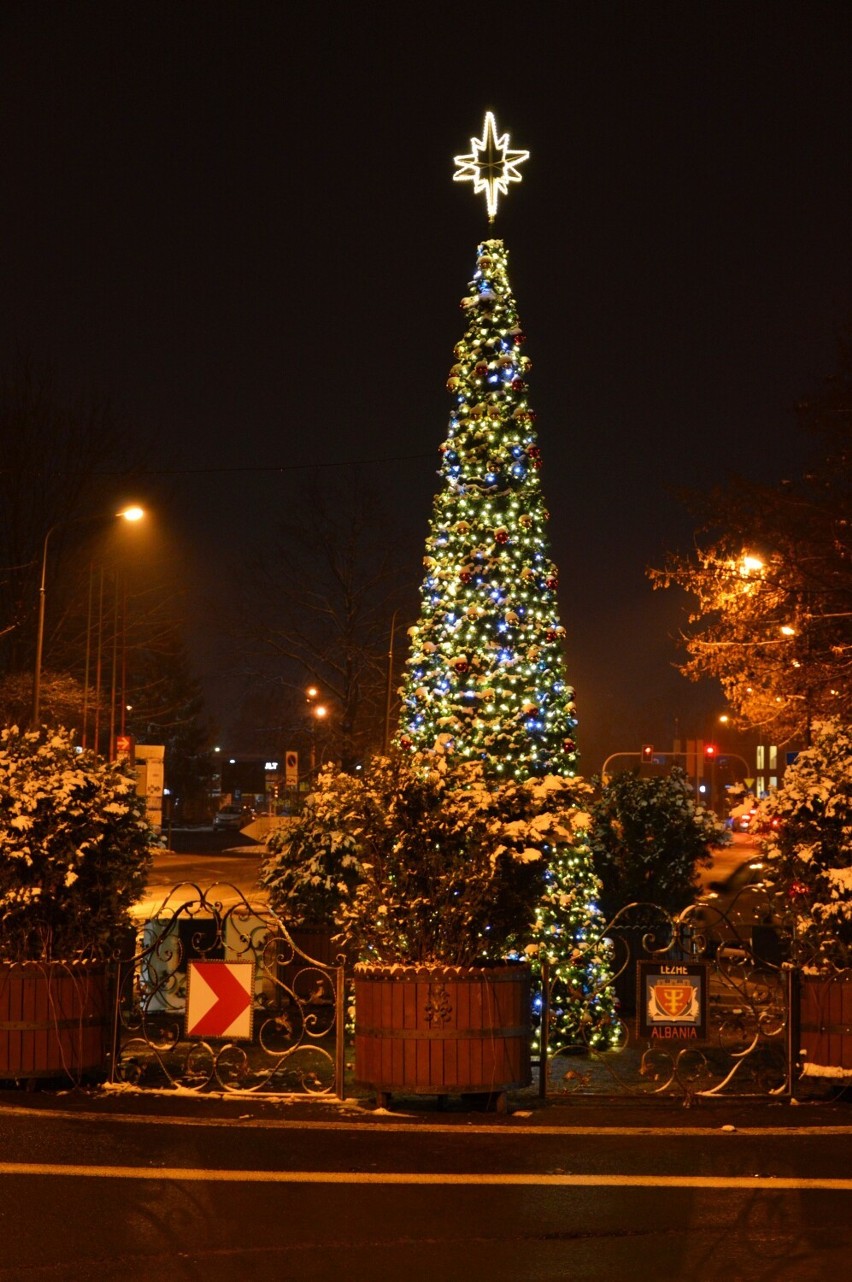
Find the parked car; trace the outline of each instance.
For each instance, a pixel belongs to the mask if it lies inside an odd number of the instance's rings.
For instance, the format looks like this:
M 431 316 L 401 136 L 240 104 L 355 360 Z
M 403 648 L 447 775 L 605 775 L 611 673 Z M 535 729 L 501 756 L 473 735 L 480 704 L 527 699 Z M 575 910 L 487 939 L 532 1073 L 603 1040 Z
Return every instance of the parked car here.
M 254 816 L 252 811 L 244 809 L 239 806 L 232 805 L 224 807 L 218 811 L 213 820 L 213 830 L 223 830 L 240 829 L 248 824 Z
M 731 829 L 736 832 L 752 832 L 758 835 L 767 833 L 770 829 L 777 829 L 780 824 L 778 817 L 774 817 L 760 824 L 756 822 L 757 804 L 754 798 L 750 798 L 741 805 L 736 807 L 731 811 L 730 820 Z
M 729 954 L 739 950 L 758 961 L 778 966 L 784 959 L 784 946 L 779 930 L 779 917 L 771 888 L 765 880 L 766 866 L 760 859 L 742 863 L 723 879 L 710 882 L 707 890 L 697 902 L 692 919 L 706 937 L 708 955 L 714 957 L 722 949 Z

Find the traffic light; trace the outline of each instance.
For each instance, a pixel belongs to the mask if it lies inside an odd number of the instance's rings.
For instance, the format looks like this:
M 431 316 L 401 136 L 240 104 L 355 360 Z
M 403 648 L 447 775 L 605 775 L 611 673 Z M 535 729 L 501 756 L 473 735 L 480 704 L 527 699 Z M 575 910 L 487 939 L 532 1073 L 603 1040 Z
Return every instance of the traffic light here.
M 654 755 L 654 749 L 652 744 L 643 744 L 641 751 L 641 762 L 652 762 Z
M 708 743 L 704 745 L 704 755 L 706 760 L 714 760 L 717 756 L 717 746 L 714 744 Z

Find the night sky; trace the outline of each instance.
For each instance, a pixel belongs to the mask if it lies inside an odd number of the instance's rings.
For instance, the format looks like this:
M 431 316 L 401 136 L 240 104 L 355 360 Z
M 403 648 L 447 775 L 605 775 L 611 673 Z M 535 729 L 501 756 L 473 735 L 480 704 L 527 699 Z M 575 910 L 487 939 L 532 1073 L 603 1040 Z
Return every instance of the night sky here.
M 534 368 L 531 377 L 571 678 L 578 690 L 584 772 L 593 773 L 607 753 L 708 731 L 719 699 L 674 672 L 677 602 L 651 590 L 644 570 L 690 542 L 690 518 L 673 493 L 679 486 L 712 487 L 732 471 L 776 480 L 796 465 L 801 447 L 793 407 L 833 371 L 836 327 L 851 314 L 852 5 L 839 3 L 557 3 L 442 5 L 242 3 L 6 3 L 0 12 L 0 351 L 26 351 L 54 366 L 60 379 L 108 390 L 139 435 L 159 440 L 151 469 L 171 473 L 169 519 L 189 573 L 194 615 L 213 636 L 235 565 L 265 541 L 311 470 L 359 461 L 401 525 L 400 548 L 417 580 L 449 405 L 444 382 L 465 323 L 459 309 L 480 240 L 496 233 L 510 248 L 510 275 Z M 452 156 L 469 150 L 487 107 L 530 158 L 489 230 L 482 197 L 452 180 Z M 229 712 L 214 645 L 195 653 L 226 735 Z

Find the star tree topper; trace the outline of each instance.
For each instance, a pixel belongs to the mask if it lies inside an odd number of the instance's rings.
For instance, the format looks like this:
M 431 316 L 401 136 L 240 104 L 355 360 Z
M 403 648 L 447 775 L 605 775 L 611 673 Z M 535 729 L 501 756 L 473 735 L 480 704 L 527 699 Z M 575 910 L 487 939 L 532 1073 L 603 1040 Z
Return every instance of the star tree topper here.
M 529 158 L 529 151 L 509 149 L 509 134 L 498 135 L 494 112 L 488 111 L 485 115 L 482 138 L 471 137 L 472 153 L 455 156 L 454 163 L 458 167 L 453 176 L 454 181 L 473 181 L 475 194 L 485 191 L 489 222 L 494 222 L 499 194 L 507 195 L 509 183 L 522 181 L 516 167 Z

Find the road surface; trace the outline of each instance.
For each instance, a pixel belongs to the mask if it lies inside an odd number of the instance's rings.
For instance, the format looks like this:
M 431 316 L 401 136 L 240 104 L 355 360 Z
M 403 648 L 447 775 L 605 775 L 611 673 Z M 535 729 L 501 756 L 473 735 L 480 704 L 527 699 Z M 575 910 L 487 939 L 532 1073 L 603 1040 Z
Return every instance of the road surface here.
M 846 1276 L 852 1243 L 848 1113 L 839 1113 L 837 1126 L 791 1128 L 791 1107 L 759 1105 L 752 1119 L 741 1104 L 687 1121 L 682 1109 L 675 1126 L 656 1123 L 654 1114 L 598 1122 L 586 1110 L 574 1126 L 563 1108 L 560 1125 L 548 1125 L 548 1113 L 495 1120 L 469 1114 L 439 1122 L 415 1116 L 365 1120 L 332 1105 L 325 1122 L 254 1118 L 246 1105 L 224 1119 L 198 1101 L 198 1112 L 173 1120 L 0 1110 L 0 1280 L 6 1282 L 123 1282 L 162 1277 L 174 1282 L 230 1282 L 241 1277 L 294 1279 L 300 1282 L 485 1282 L 606 1282 L 661 1277 L 670 1282 L 818 1282 Z

